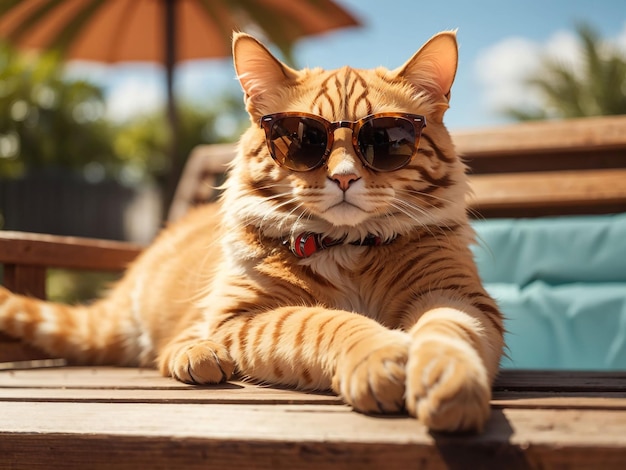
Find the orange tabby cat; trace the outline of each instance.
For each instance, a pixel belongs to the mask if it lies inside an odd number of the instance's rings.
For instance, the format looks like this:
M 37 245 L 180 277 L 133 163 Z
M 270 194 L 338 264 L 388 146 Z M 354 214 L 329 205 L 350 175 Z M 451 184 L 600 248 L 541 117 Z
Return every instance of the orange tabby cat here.
M 488 418 L 491 387 L 503 348 L 503 322 L 496 305 L 482 287 L 468 245 L 473 241 L 464 203 L 467 187 L 465 169 L 442 122 L 457 66 L 456 34 L 446 31 L 433 37 L 405 64 L 396 70 L 318 69 L 296 71 L 283 64 L 255 39 L 242 33 L 234 36 L 235 63 L 252 127 L 243 135 L 219 207 L 203 206 L 169 228 L 147 249 L 106 297 L 87 307 L 58 305 L 14 295 L 0 287 L 0 330 L 77 363 L 158 366 L 162 373 L 187 383 L 211 384 L 228 380 L 236 373 L 243 378 L 306 389 L 332 389 L 359 412 L 395 413 L 405 409 L 435 431 L 481 430 Z

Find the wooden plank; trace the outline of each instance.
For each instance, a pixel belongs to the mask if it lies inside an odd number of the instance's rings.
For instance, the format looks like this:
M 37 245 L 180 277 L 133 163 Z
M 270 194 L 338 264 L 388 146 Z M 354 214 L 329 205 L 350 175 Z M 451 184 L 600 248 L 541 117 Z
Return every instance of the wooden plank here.
M 338 397 L 329 393 L 300 392 L 284 389 L 253 386 L 236 382 L 232 383 L 200 387 L 189 386 L 185 389 L 114 389 L 96 388 L 92 389 L 34 388 L 0 388 L 0 401 L 7 402 L 31 402 L 116 403 L 156 403 L 179 404 L 237 404 L 242 405 L 255 404 L 315 404 L 342 405 L 343 401 Z M 618 402 L 610 404 L 613 409 L 619 409 Z M 626 400 L 622 400 L 622 404 L 626 409 Z
M 621 116 L 602 117 L 523 123 L 486 129 L 476 129 L 469 131 L 454 132 L 452 136 L 458 152 L 468 164 L 472 174 L 595 169 L 626 168 L 626 116 Z
M 95 367 L 66 367 L 24 370 L 8 370 L 0 371 L 0 388 L 51 388 L 74 389 L 88 388 L 131 389 L 149 389 L 170 390 L 189 389 L 190 386 L 163 376 L 156 369 L 99 366 Z M 616 392 L 626 393 L 626 372 L 616 371 L 595 372 L 591 371 L 563 371 L 506 369 L 501 371 L 494 385 L 494 390 L 500 392 Z M 245 387 L 253 387 L 253 385 L 241 383 Z
M 63 367 L 32 370 L 13 370 L 0 372 L 0 401 L 19 401 L 131 402 L 196 403 L 230 403 L 235 404 L 264 403 L 310 403 L 341 404 L 342 400 L 330 393 L 305 393 L 282 388 L 261 386 L 240 382 L 201 387 L 187 385 L 169 378 L 161 377 L 157 371 L 145 369 L 102 367 Z M 525 371 L 509 370 L 503 372 L 494 387 L 493 407 L 504 408 L 626 409 L 626 372 L 603 372 Z
M 121 271 L 139 254 L 142 248 L 138 245 L 128 243 L 105 240 L 95 240 L 76 237 L 57 236 L 5 231 L 0 231 L 0 264 L 18 264 L 23 265 L 106 271 Z
M 80 468 L 89 454 L 90 468 L 102 468 L 112 465 L 122 468 L 159 464 L 164 468 L 180 465 L 189 468 L 251 467 L 262 468 L 410 468 L 420 462 L 421 468 L 467 468 L 468 462 L 490 468 L 620 468 L 626 456 L 626 372 L 503 371 L 495 386 L 492 416 L 483 436 L 449 436 L 429 433 L 417 421 L 405 416 L 370 417 L 355 413 L 332 395 L 313 394 L 235 383 L 214 387 L 192 387 L 160 376 L 156 370 L 106 367 L 67 367 L 55 369 L 0 371 L 0 453 L 13 469 L 64 463 L 64 468 Z
M 515 216 L 517 211 L 523 210 L 548 211 L 563 213 L 569 209 L 585 213 L 604 206 L 609 212 L 615 209 L 626 211 L 626 169 L 611 169 L 609 170 L 591 170 L 583 172 L 547 172 L 477 175 L 471 175 L 470 182 L 473 194 L 468 197 L 468 203 L 472 209 L 486 216 L 496 212 Z
M 126 468 L 150 462 L 166 468 L 183 462 L 190 468 L 384 468 L 445 468 L 465 462 L 465 468 L 473 468 L 472 463 L 489 468 L 552 468 L 557 464 L 565 468 L 622 468 L 626 457 L 626 411 L 533 410 L 495 410 L 484 433 L 479 436 L 455 436 L 431 434 L 416 420 L 405 417 L 388 418 L 367 416 L 349 411 L 348 407 L 321 405 L 259 405 L 249 406 L 227 405 L 187 405 L 80 403 L 0 403 L 0 454 L 9 465 L 18 463 L 24 468 L 42 463 L 49 465 L 63 463 L 64 468 L 76 468 L 85 463 L 85 448 L 89 449 L 90 468 L 118 465 Z
M 154 388 L 166 390 L 173 389 L 186 389 L 190 386 L 173 379 L 164 377 L 155 369 L 100 366 L 96 367 L 66 367 L 41 369 L 11 370 L 0 371 L 0 387 L 23 388 L 94 388 L 129 389 L 147 389 Z
M 63 388 L 0 388 L 0 402 L 59 402 L 82 403 L 152 403 L 175 404 L 237 404 L 241 405 L 260 404 L 315 404 L 338 405 L 344 404 L 340 398 L 331 394 L 298 392 L 285 389 L 258 387 L 236 383 L 226 385 L 199 387 L 189 387 L 185 389 L 163 389 Z M 527 409 L 626 410 L 626 392 L 500 392 L 496 391 L 491 402 L 492 408 Z
M 150 369 L 103 367 L 59 367 L 54 368 L 0 371 L 0 400 L 9 401 L 21 401 L 25 400 L 68 401 L 146 402 L 189 403 L 234 403 L 238 404 L 253 403 L 309 403 L 342 404 L 341 399 L 329 392 L 304 392 L 278 387 L 261 386 L 248 383 L 235 381 L 222 384 L 203 386 L 188 385 L 171 378 L 161 376 L 158 371 Z
M 569 409 L 592 410 L 622 410 L 626 411 L 626 392 L 513 392 L 501 392 L 495 391 L 491 403 L 492 408 L 523 409 L 533 410 L 536 409 Z
M 564 392 L 626 392 L 626 372 L 620 371 L 578 371 L 534 370 L 516 370 L 510 369 L 501 371 L 494 385 L 494 390 L 503 391 L 532 391 L 539 392 L 543 391 Z
M 552 152 L 577 151 L 581 149 L 626 149 L 626 116 L 606 116 L 554 121 L 541 121 L 521 123 L 485 129 L 477 129 L 453 132 L 452 136 L 458 152 L 471 158 L 480 158 L 480 156 L 541 153 Z
M 535 152 L 528 154 L 503 154 L 462 156 L 469 169 L 470 175 L 481 174 L 517 173 L 541 171 L 560 171 L 626 168 L 626 148 L 618 149 L 593 149 L 582 148 L 563 151 L 553 151 L 547 150 L 543 153 Z
M 35 401 L 157 403 L 220 403 L 243 404 L 257 403 L 274 404 L 308 403 L 341 404 L 342 400 L 330 393 L 307 393 L 273 387 L 261 387 L 246 383 L 234 382 L 214 386 L 198 387 L 186 385 L 169 378 L 162 377 L 155 371 L 138 369 L 106 368 L 67 368 L 9 371 L 0 372 L 0 401 Z M 559 408 L 582 409 L 626 409 L 626 373 L 585 373 L 529 371 L 505 371 L 495 387 L 492 405 L 497 408 Z

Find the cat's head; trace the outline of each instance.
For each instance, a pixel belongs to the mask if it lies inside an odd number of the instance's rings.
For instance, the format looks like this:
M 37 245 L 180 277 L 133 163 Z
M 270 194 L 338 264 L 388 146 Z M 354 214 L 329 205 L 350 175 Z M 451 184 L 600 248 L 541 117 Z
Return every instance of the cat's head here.
M 464 197 L 467 190 L 464 165 L 456 155 L 449 135 L 442 122 L 448 104 L 457 66 L 457 44 L 454 32 L 444 32 L 433 37 L 407 62 L 393 71 L 382 68 L 364 70 L 345 67 L 335 70 L 310 69 L 294 70 L 277 59 L 257 40 L 245 34 L 235 34 L 233 48 L 236 72 L 244 92 L 246 107 L 251 119 L 251 127 L 242 137 L 238 156 L 234 162 L 225 197 L 226 210 L 241 224 L 255 225 L 268 237 L 284 237 L 295 233 L 310 232 L 355 240 L 372 234 L 385 239 L 408 233 L 416 226 L 453 222 L 465 217 Z M 378 119 L 362 119 L 372 115 Z

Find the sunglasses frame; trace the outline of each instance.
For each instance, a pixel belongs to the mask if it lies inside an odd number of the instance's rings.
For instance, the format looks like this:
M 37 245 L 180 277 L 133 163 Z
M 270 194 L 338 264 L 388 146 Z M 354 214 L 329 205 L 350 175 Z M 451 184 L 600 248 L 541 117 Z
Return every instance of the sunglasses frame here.
M 263 116 L 260 120 L 260 126 L 265 132 L 267 146 L 274 161 L 280 166 L 296 172 L 308 172 L 321 167 L 326 163 L 334 145 L 334 132 L 340 128 L 349 128 L 352 132 L 352 144 L 356 154 L 365 167 L 378 172 L 390 172 L 399 170 L 407 166 L 417 153 L 422 132 L 427 123 L 424 115 L 396 112 L 384 112 L 371 114 L 356 121 L 343 120 L 332 122 L 318 115 L 302 112 L 282 112 Z M 361 152 L 358 142 L 359 132 L 365 124 L 377 118 L 387 118 L 400 118 L 408 121 L 413 125 L 415 133 L 415 141 L 413 154 L 401 166 L 391 169 L 382 169 L 372 166 Z M 327 137 L 326 148 L 318 163 L 311 168 L 303 169 L 294 169 L 286 165 L 277 158 L 274 151 L 274 145 L 271 138 L 272 127 L 275 122 L 288 117 L 304 118 L 314 120 L 323 126 L 326 131 Z

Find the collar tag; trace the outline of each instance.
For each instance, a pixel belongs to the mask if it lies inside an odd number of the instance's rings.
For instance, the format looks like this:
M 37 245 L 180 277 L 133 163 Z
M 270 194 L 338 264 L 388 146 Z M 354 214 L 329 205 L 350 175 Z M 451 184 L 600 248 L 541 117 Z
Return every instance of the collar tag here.
M 338 239 L 333 239 L 329 237 L 324 237 L 320 234 L 305 232 L 291 237 L 288 243 L 290 251 L 298 258 L 307 258 L 320 250 L 343 244 L 346 237 Z M 395 237 L 389 240 L 383 241 L 379 236 L 368 234 L 364 239 L 348 243 L 355 246 L 379 246 L 383 244 L 388 244 L 394 241 Z

